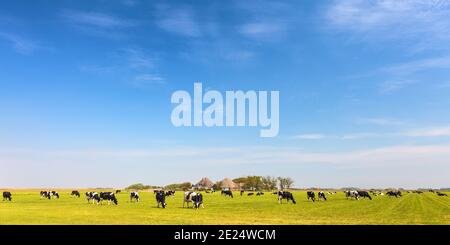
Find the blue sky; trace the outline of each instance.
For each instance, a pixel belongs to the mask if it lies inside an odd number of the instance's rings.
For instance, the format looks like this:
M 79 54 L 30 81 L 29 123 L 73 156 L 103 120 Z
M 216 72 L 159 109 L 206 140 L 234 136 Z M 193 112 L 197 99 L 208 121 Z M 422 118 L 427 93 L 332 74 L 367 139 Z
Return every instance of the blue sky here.
M 320 186 L 325 187 L 359 186 L 364 187 L 448 187 L 450 176 L 450 48 L 450 1 L 282 1 L 147 1 L 129 0 L 115 1 L 18 1 L 1 3 L 0 14 L 0 187 L 90 187 L 101 186 L 120 187 L 137 182 L 160 185 L 182 181 L 196 181 L 205 175 L 214 180 L 245 175 L 291 176 L 298 187 Z M 170 103 L 170 94 L 179 89 L 193 91 L 193 82 L 202 82 L 205 88 L 217 90 L 280 90 L 280 134 L 274 138 L 259 138 L 259 128 L 174 128 L 169 119 L 174 105 Z

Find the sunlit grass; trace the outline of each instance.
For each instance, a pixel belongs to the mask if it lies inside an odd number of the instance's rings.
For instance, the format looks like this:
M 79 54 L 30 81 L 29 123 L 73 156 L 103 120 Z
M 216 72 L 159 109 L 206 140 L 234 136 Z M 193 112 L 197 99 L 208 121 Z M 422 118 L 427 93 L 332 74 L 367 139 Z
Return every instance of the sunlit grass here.
M 141 203 L 129 203 L 129 193 L 124 192 L 118 194 L 119 206 L 88 204 L 83 193 L 81 198 L 70 197 L 70 191 L 60 191 L 61 198 L 53 200 L 40 199 L 39 191 L 33 190 L 13 191 L 13 202 L 0 202 L 0 224 L 450 224 L 450 197 L 441 197 L 429 192 L 419 194 L 409 193 L 400 198 L 392 198 L 384 196 L 378 196 L 371 200 L 347 200 L 343 193 L 328 196 L 328 201 L 315 202 L 307 201 L 305 192 L 295 191 L 294 195 L 298 204 L 278 204 L 276 196 L 268 192 L 261 196 L 240 196 L 237 191 L 234 198 L 224 197 L 219 193 L 209 194 L 204 193 L 205 208 L 197 210 L 189 208 L 182 208 L 182 192 L 177 192 L 174 197 L 167 197 L 168 208 L 157 209 L 153 193 L 141 192 Z

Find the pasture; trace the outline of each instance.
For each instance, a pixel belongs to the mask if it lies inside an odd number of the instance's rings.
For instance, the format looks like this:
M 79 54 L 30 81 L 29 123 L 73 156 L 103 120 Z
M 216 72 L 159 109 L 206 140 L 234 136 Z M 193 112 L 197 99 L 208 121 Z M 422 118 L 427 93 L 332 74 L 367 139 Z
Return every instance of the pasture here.
M 266 191 L 264 196 L 240 196 L 238 192 L 234 192 L 234 198 L 221 196 L 219 192 L 208 194 L 203 192 L 205 209 L 196 210 L 189 208 L 182 208 L 183 193 L 179 190 L 174 197 L 166 197 L 167 209 L 157 208 L 153 192 L 140 192 L 140 203 L 130 203 L 129 192 L 123 191 L 117 195 L 119 205 L 102 205 L 88 204 L 84 195 L 85 190 L 80 190 L 82 196 L 78 198 L 70 196 L 71 190 L 58 190 L 61 198 L 49 200 L 40 198 L 38 190 L 10 190 L 13 195 L 12 202 L 0 201 L 0 224 L 450 224 L 450 198 L 445 196 L 438 196 L 434 193 L 426 192 L 422 194 L 406 193 L 400 198 L 381 196 L 372 196 L 374 200 L 347 200 L 342 191 L 335 195 L 327 195 L 328 201 L 318 201 L 314 203 L 307 200 L 305 191 L 293 191 L 297 204 L 278 204 L 276 195 Z

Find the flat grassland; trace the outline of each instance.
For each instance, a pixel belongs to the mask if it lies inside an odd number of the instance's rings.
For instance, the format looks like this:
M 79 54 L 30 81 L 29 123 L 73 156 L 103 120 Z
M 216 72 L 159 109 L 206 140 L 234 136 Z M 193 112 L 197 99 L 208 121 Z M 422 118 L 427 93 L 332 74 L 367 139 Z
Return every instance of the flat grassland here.
M 153 192 L 140 192 L 141 199 L 140 203 L 130 203 L 128 191 L 117 194 L 119 205 L 112 205 L 108 206 L 106 202 L 102 205 L 88 204 L 84 196 L 84 190 L 80 190 L 81 198 L 72 197 L 69 190 L 59 190 L 60 198 L 49 200 L 40 198 L 39 190 L 10 190 L 14 196 L 12 202 L 0 201 L 0 224 L 446 224 L 450 224 L 450 197 L 442 196 L 429 192 L 421 194 L 411 193 L 404 193 L 403 197 L 373 196 L 373 200 L 363 199 L 358 201 L 354 200 L 347 200 L 342 192 L 335 195 L 327 195 L 328 201 L 308 202 L 304 191 L 293 191 L 297 204 L 278 204 L 276 195 L 267 192 L 262 196 L 240 196 L 238 192 L 234 192 L 234 198 L 221 196 L 219 192 L 208 194 L 203 192 L 205 209 L 196 210 L 189 208 L 182 208 L 183 192 L 176 192 L 175 197 L 166 197 L 167 209 L 157 208 Z

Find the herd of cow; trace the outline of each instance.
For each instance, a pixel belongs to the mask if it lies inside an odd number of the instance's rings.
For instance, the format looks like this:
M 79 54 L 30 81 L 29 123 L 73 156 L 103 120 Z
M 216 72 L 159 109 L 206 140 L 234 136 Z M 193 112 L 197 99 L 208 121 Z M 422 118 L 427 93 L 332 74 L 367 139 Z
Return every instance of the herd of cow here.
M 113 192 L 86 192 L 85 195 L 88 203 L 97 204 L 97 205 L 106 202 L 110 205 L 112 203 L 118 206 L 118 201 L 115 195 L 121 193 L 120 189 Z M 381 195 L 385 195 L 389 197 L 402 197 L 401 191 L 387 191 L 385 194 L 380 191 L 371 191 L 351 190 L 345 190 L 344 193 L 347 199 L 353 199 L 358 200 L 361 198 L 372 200 L 371 194 L 375 196 Z M 189 207 L 189 203 L 192 203 L 192 207 L 196 209 L 203 207 L 203 195 L 199 192 L 188 191 L 184 192 L 183 205 L 183 209 L 185 206 Z M 175 191 L 154 190 L 155 197 L 158 209 L 160 206 L 164 209 L 167 205 L 165 200 L 167 196 L 175 196 Z M 307 199 L 313 202 L 322 200 L 327 201 L 326 195 L 334 195 L 338 193 L 329 191 L 328 192 L 320 191 L 317 192 L 317 200 L 315 191 L 306 191 Z M 297 204 L 292 193 L 288 191 L 278 191 L 272 193 L 278 196 L 277 202 L 281 204 L 284 199 L 288 204 L 290 200 L 293 204 Z M 60 197 L 57 191 L 41 191 L 40 194 L 41 198 L 48 199 L 59 199 Z M 139 193 L 136 191 L 130 191 L 130 202 L 139 202 L 140 200 Z M 3 191 L 3 201 L 12 201 L 12 194 L 8 191 Z M 229 190 L 222 190 L 220 195 L 233 198 L 233 192 Z M 70 195 L 76 197 L 81 197 L 80 191 L 73 190 Z M 438 191 L 430 190 L 430 192 L 434 192 L 439 196 L 448 196 L 447 194 Z M 420 194 L 424 193 L 421 191 L 412 191 L 412 193 Z M 259 196 L 264 195 L 264 192 L 257 192 L 256 195 Z M 255 192 L 248 192 L 247 196 L 255 195 Z M 240 195 L 243 196 L 246 191 L 240 191 Z M 210 191 L 206 191 L 206 193 L 211 193 L 215 190 Z

